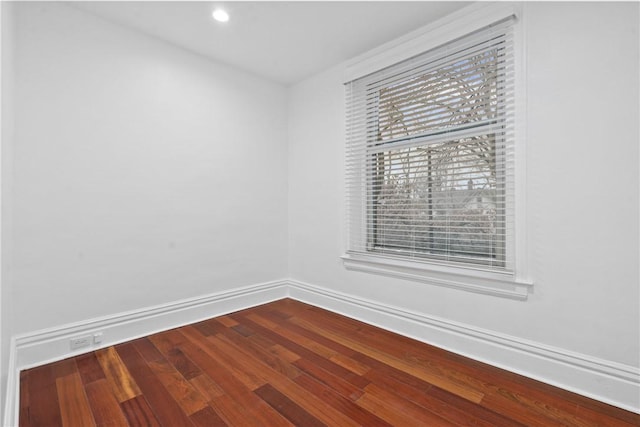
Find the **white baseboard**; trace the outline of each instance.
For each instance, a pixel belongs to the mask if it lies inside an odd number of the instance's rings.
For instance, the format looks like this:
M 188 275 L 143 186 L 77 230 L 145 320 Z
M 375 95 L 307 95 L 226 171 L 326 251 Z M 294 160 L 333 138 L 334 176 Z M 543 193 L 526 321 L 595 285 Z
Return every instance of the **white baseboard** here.
M 16 365 L 16 352 L 15 337 L 11 337 L 10 343 L 8 367 L 7 380 L 5 395 L 3 424 L 2 425 L 6 427 L 18 426 L 19 404 L 20 386 L 19 375 L 20 371 Z
M 13 337 L 11 343 L 6 401 L 3 426 L 17 425 L 19 410 L 19 372 L 24 369 L 48 363 L 177 327 L 288 297 L 356 319 L 418 340 L 473 359 L 596 399 L 633 412 L 640 413 L 640 369 L 584 355 L 483 329 L 401 309 L 295 280 L 279 280 L 118 314 L 55 327 Z M 71 351 L 69 345 L 71 337 L 90 335 L 98 332 L 104 333 L 102 344 Z
M 289 297 L 325 309 L 356 319 L 476 360 L 628 410 L 640 414 L 640 369 L 515 337 L 394 307 L 301 282 L 289 279 Z
M 50 328 L 26 334 L 19 335 L 12 338 L 6 401 L 5 400 L 4 426 L 17 426 L 19 413 L 19 371 L 52 362 L 149 335 L 284 298 L 288 296 L 288 281 L 279 280 L 235 289 L 160 305 Z M 101 344 L 74 350 L 70 350 L 70 339 L 74 337 L 92 335 L 99 332 L 103 333 L 103 340 Z

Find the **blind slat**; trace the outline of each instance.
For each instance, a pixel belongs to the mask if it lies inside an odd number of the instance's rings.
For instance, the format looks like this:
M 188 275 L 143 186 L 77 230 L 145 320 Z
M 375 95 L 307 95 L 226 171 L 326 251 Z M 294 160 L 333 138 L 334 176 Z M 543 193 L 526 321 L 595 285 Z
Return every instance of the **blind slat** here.
M 349 249 L 351 253 L 384 254 L 413 260 L 450 261 L 465 266 L 484 266 L 490 270 L 511 271 L 513 263 L 508 256 L 514 233 L 513 60 L 512 19 L 507 19 L 415 57 L 346 84 L 347 153 L 346 167 Z

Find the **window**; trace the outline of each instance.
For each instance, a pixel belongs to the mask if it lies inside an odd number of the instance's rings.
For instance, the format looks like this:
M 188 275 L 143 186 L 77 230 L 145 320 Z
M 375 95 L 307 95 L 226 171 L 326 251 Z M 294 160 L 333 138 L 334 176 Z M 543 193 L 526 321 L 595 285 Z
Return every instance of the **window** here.
M 348 227 L 349 237 L 347 257 L 367 256 L 369 260 L 395 260 L 415 268 L 434 266 L 509 274 L 514 272 L 514 232 L 515 193 L 514 164 L 514 74 L 513 29 L 514 18 L 511 16 L 418 55 L 347 83 L 347 163 Z

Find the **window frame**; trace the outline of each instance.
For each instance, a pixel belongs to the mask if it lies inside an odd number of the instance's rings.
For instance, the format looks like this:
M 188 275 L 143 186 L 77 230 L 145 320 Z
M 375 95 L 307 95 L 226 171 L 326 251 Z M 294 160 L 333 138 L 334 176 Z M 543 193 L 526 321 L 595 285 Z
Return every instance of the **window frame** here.
M 512 16 L 516 17 L 513 27 L 515 84 L 514 88 L 515 106 L 514 128 L 515 148 L 513 164 L 515 169 L 514 182 L 514 222 L 512 242 L 508 259 L 512 264 L 509 271 L 488 271 L 480 265 L 441 262 L 430 259 L 414 261 L 406 257 L 399 257 L 370 251 L 366 253 L 349 251 L 350 237 L 345 235 L 343 262 L 346 269 L 411 280 L 473 292 L 526 301 L 533 285 L 529 272 L 526 211 L 526 187 L 525 104 L 525 71 L 524 62 L 525 54 L 523 8 L 519 3 L 476 3 L 396 40 L 386 44 L 348 63 L 344 82 L 350 82 L 420 54 L 455 39 Z M 362 220 L 365 228 L 369 226 L 365 206 Z M 356 211 L 347 215 L 359 215 Z M 368 189 L 360 190 L 368 193 Z

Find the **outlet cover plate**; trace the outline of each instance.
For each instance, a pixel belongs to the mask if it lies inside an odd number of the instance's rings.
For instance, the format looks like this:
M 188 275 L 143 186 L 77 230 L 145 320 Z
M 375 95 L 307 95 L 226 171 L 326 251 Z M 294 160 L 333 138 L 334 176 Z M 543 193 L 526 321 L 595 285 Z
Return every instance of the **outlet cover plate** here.
M 91 345 L 93 336 L 89 335 L 87 336 L 72 338 L 70 341 L 70 347 L 72 350 L 84 347 L 87 347 Z

